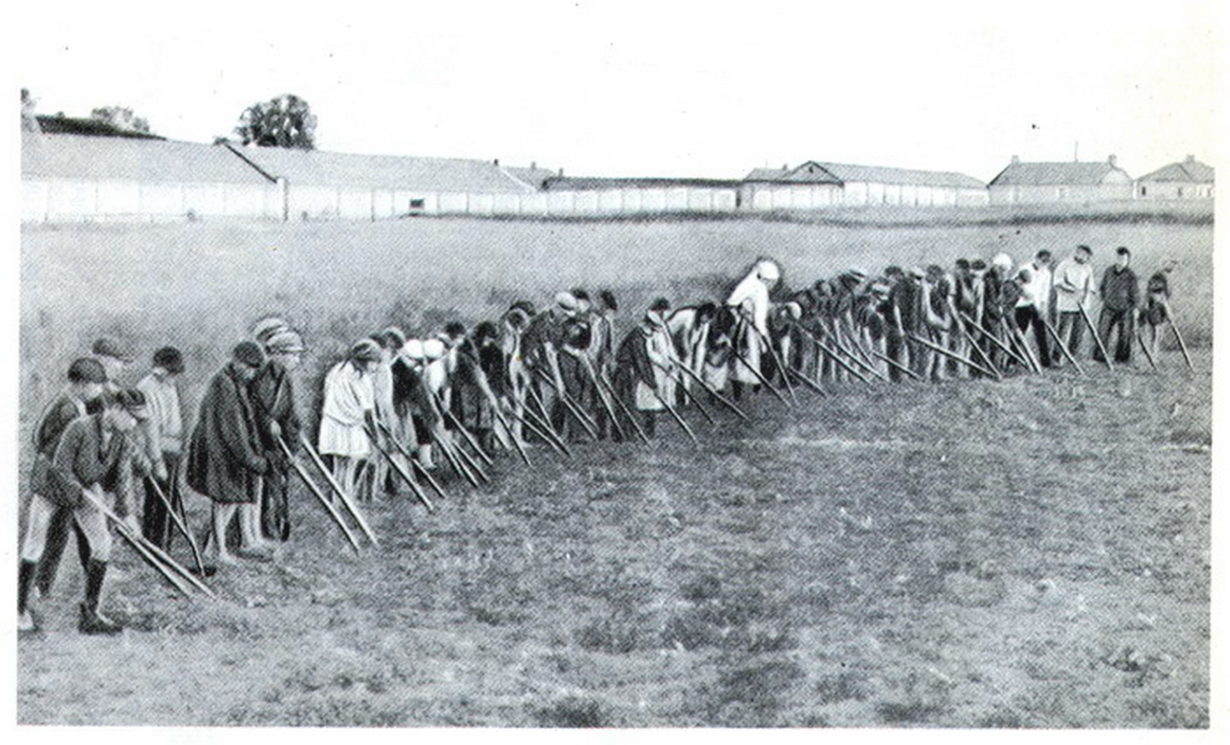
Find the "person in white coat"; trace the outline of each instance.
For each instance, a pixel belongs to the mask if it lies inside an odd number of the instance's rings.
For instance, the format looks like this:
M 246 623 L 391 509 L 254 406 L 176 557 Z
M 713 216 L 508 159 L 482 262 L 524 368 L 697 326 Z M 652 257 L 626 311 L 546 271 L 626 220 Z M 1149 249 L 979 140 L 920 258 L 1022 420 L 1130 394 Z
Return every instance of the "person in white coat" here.
M 318 447 L 319 453 L 332 457 L 334 476 L 347 494 L 355 494 L 360 467 L 371 455 L 369 432 L 375 433 L 375 393 L 373 385 L 373 374 L 381 363 L 383 350 L 371 339 L 363 339 L 354 345 L 344 360 L 334 365 L 325 378 Z
M 758 389 L 760 378 L 757 374 L 763 372 L 762 357 L 769 352 L 765 347 L 765 340 L 768 336 L 768 316 L 770 305 L 769 292 L 781 278 L 780 266 L 771 259 L 763 258 L 758 260 L 747 275 L 741 280 L 727 299 L 725 304 L 735 312 L 738 322 L 733 336 L 734 350 L 731 361 L 731 378 L 735 399 L 741 398 L 743 384 L 749 385 L 753 391 Z

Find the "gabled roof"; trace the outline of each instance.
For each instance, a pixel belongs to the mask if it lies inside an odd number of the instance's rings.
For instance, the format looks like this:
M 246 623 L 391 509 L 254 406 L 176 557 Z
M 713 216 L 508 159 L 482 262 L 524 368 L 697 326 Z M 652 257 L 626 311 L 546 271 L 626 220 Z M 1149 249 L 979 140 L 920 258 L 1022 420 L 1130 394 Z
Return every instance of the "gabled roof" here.
M 792 169 L 771 169 L 765 168 L 753 169 L 743 180 L 750 182 L 762 182 L 792 184 L 825 184 L 840 185 L 842 180 L 814 161 L 807 161 Z
M 843 184 L 847 182 L 869 182 L 896 185 L 936 186 L 979 189 L 985 188 L 985 184 L 969 175 L 953 172 L 943 172 L 875 166 L 869 166 L 816 161 L 807 161 L 792 169 L 754 169 L 744 178 L 747 182 Z
M 171 140 L 89 136 L 66 134 L 41 134 L 22 133 L 22 177 L 33 179 L 102 180 L 128 180 L 149 183 L 233 183 L 248 184 L 267 183 L 262 176 L 222 147 Z
M 1034 185 L 1048 186 L 1081 185 L 1101 185 L 1109 174 L 1116 171 L 1127 175 L 1122 169 L 1104 162 L 1014 162 L 1008 166 L 990 182 L 991 186 Z
M 568 190 L 595 190 L 625 188 L 707 187 L 712 188 L 734 188 L 739 186 L 740 181 L 682 177 L 677 178 L 663 177 L 561 177 L 557 176 L 547 180 L 542 188 L 549 191 Z
M 1214 183 L 1214 167 L 1190 158 L 1183 162 L 1172 163 L 1139 178 L 1139 181 L 1197 183 Z
M 79 135 L 147 139 L 156 139 L 161 140 L 166 138 L 150 133 L 120 128 L 112 124 L 91 118 L 77 118 L 61 116 L 37 115 L 36 120 L 42 133 L 49 134 L 75 134 Z
M 515 179 L 528 185 L 536 190 L 542 190 L 548 180 L 558 177 L 558 172 L 532 166 L 527 168 L 519 167 L 506 167 L 502 169 Z
M 236 147 L 238 151 L 262 170 L 274 176 L 287 179 L 291 185 L 323 185 L 344 187 L 418 189 L 427 191 L 488 193 L 493 192 L 531 192 L 533 187 L 519 180 L 491 161 L 463 159 L 354 154 L 269 147 Z
M 896 168 L 892 167 L 845 164 L 817 161 L 816 163 L 843 182 L 868 182 L 898 185 L 931 186 L 980 189 L 985 188 L 985 184 L 976 178 L 960 173 Z

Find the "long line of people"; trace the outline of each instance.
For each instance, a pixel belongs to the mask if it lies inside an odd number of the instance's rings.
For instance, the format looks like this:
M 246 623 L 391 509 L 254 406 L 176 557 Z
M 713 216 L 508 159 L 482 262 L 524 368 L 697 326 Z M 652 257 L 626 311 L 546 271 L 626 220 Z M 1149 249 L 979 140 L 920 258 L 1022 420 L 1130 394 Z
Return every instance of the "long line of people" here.
M 687 429 L 679 408 L 719 403 L 747 418 L 737 405 L 765 388 L 775 394 L 800 383 L 815 389 L 874 377 L 889 381 L 987 377 L 1078 362 L 1091 304 L 1102 299 L 1093 355 L 1097 359 L 1112 341 L 1115 361 L 1129 362 L 1134 339 L 1155 358 L 1163 326 L 1170 318 L 1169 262 L 1148 281 L 1143 299 L 1125 246 L 1095 286 L 1089 247 L 1081 246 L 1054 268 L 1047 250 L 1018 267 L 1007 254 L 921 268 L 886 267 L 877 277 L 855 267 L 794 292 L 781 287 L 782 269 L 773 259 L 759 258 L 726 297 L 677 307 L 658 297 L 624 334 L 617 333 L 618 300 L 606 289 L 594 301 L 583 287 L 557 293 L 544 311 L 528 300 L 516 300 L 497 318 L 468 329 L 457 321 L 419 339 L 391 326 L 353 343 L 325 375 L 316 438 L 304 432 L 293 373 L 306 350 L 302 334 L 280 317 L 261 318 L 207 385 L 192 432 L 185 429 L 177 381 L 184 371 L 183 355 L 171 346 L 154 352 L 150 373 L 132 388 L 116 382 L 134 358 L 130 347 L 106 337 L 67 369 L 67 387 L 44 411 L 35 428 L 35 460 L 19 565 L 18 630 L 35 629 L 29 598 L 50 593 L 63 549 L 74 534 L 87 583 L 78 626 L 83 633 L 116 633 L 122 626 L 101 613 L 100 598 L 111 542 L 106 510 L 160 549 L 169 549 L 175 524 L 185 524 L 184 486 L 211 499 L 202 573 L 244 561 L 270 561 L 277 543 L 290 538 L 290 465 L 304 451 L 327 462 L 339 490 L 366 502 L 427 481 L 439 489 L 435 474 L 447 469 L 478 484 L 483 461 L 498 451 L 522 456 L 532 445 L 567 453 L 569 444 L 582 440 L 651 441 L 664 412 Z

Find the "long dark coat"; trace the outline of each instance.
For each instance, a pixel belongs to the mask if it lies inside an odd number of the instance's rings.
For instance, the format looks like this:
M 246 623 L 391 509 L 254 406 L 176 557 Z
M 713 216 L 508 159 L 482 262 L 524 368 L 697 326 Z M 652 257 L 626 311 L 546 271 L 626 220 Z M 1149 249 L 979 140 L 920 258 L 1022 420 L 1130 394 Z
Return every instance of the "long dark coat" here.
M 229 503 L 249 503 L 256 499 L 252 487 L 255 478 L 267 471 L 267 462 L 263 456 L 255 415 L 246 384 L 229 364 L 213 377 L 201 401 L 199 415 L 189 443 L 186 476 L 188 485 L 216 502 Z

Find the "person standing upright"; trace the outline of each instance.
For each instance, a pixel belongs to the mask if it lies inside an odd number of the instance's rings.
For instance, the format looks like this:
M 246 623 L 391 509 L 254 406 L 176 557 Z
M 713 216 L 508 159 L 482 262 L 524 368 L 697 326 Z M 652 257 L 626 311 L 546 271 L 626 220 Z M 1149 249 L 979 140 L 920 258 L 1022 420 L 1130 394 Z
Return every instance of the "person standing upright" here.
M 1098 325 L 1098 334 L 1109 354 L 1113 335 L 1115 336 L 1114 357 L 1116 362 L 1127 363 L 1131 362 L 1132 342 L 1135 332 L 1135 315 L 1139 302 L 1139 281 L 1130 267 L 1131 252 L 1126 246 L 1120 246 L 1116 251 L 1116 262 L 1104 272 L 1099 288 L 1102 304 Z M 1095 349 L 1094 356 L 1097 361 L 1105 361 L 1100 349 Z
M 1055 293 L 1055 308 L 1057 316 L 1058 335 L 1074 357 L 1079 357 L 1084 334 L 1084 320 L 1081 316 L 1081 310 L 1086 309 L 1094 292 L 1091 260 L 1092 250 L 1088 245 L 1078 245 L 1071 257 L 1059 263 L 1053 275 L 1053 286 Z M 1055 349 L 1051 360 L 1058 366 L 1063 366 L 1064 359 L 1060 350 Z

